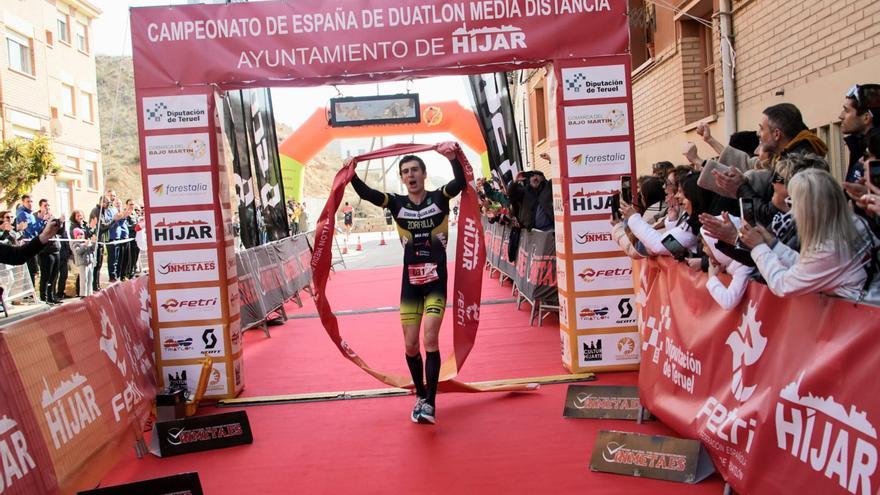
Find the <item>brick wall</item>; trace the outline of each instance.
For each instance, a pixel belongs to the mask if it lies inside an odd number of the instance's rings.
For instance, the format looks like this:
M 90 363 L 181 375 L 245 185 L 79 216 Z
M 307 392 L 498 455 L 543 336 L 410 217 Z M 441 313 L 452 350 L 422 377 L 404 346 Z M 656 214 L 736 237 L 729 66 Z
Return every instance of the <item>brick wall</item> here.
M 738 0 L 733 2 L 734 47 L 737 55 L 735 77 L 739 130 L 754 130 L 763 107 L 788 100 L 801 108 L 808 126 L 818 128 L 834 125 L 846 90 L 855 83 L 880 82 L 880 2 L 873 0 L 827 0 L 793 1 Z M 637 158 L 640 171 L 646 171 L 650 163 L 663 159 L 681 161 L 680 148 L 686 140 L 700 140 L 693 131 L 693 119 L 701 113 L 695 100 L 688 100 L 691 72 L 689 62 L 692 52 L 692 38 L 683 37 L 679 28 L 676 45 L 655 57 L 655 63 L 634 75 L 634 99 Z M 726 130 L 722 127 L 724 107 L 721 80 L 719 22 L 714 22 L 713 41 L 716 67 L 715 86 L 717 115 L 708 117 L 715 134 L 723 139 Z M 700 151 L 703 156 L 710 156 L 710 149 L 701 145 Z M 658 16 L 658 23 L 677 22 Z

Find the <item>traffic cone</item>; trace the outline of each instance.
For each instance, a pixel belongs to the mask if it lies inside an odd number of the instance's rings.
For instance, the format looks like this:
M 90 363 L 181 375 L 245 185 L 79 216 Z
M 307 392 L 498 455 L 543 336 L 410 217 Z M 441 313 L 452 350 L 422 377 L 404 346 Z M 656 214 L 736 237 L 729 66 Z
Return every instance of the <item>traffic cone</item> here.
M 348 254 L 347 239 L 345 239 L 343 243 L 342 253 L 343 255 Z
M 363 247 L 361 242 L 361 238 L 362 237 L 358 236 L 358 241 L 356 249 L 358 251 L 363 251 Z
M 379 245 L 381 246 L 386 245 L 386 242 L 384 238 L 384 232 L 380 232 L 380 241 Z

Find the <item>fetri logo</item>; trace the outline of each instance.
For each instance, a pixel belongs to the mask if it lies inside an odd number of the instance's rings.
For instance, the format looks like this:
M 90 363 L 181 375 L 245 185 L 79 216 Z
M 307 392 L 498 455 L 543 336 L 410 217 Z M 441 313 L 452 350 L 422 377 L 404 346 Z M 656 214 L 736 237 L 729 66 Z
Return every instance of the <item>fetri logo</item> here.
M 167 313 L 175 313 L 182 308 L 204 308 L 217 306 L 217 298 L 204 299 L 182 300 L 172 298 L 165 301 L 161 306 Z
M 589 283 L 601 278 L 613 278 L 630 277 L 632 274 L 632 268 L 620 268 L 596 270 L 591 267 L 587 267 L 580 273 L 578 275 L 584 282 Z
M 500 28 L 489 27 L 477 28 L 468 30 L 464 27 L 457 28 L 452 34 L 452 50 L 453 54 L 497 52 L 526 49 L 526 35 L 521 28 L 506 25 Z

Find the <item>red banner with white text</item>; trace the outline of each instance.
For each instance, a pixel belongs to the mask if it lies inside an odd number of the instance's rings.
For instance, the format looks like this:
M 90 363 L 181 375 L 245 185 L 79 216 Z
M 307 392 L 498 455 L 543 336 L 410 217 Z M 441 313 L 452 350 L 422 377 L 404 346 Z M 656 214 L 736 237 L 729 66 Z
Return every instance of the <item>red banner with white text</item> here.
M 727 312 L 715 303 L 705 288 L 706 275 L 690 273 L 684 266 L 665 259 L 642 263 L 639 324 L 643 344 L 639 384 L 643 403 L 660 419 L 682 435 L 701 440 L 724 477 L 738 493 L 758 494 L 803 493 L 874 495 L 879 492 L 877 425 L 880 421 L 880 398 L 873 392 L 880 359 L 877 350 L 880 309 L 817 294 L 783 299 L 773 295 L 765 286 L 752 282 L 738 307 Z
M 414 3 L 404 0 L 374 0 L 355 2 L 340 0 L 302 0 L 295 2 L 270 1 L 211 5 L 190 5 L 132 8 L 131 24 L 138 88 L 151 88 L 216 83 L 226 88 L 262 86 L 298 86 L 375 81 L 378 75 L 384 80 L 447 74 L 459 75 L 503 71 L 541 65 L 550 59 L 601 56 L 628 52 L 627 2 L 623 0 L 464 0 L 460 1 L 430 0 Z

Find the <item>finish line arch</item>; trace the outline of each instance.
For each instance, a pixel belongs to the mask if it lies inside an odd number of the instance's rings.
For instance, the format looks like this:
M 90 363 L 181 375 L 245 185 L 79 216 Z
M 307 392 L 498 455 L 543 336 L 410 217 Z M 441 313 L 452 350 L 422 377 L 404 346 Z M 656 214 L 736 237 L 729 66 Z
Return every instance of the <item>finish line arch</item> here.
M 314 156 L 334 140 L 339 139 L 438 133 L 449 133 L 480 156 L 484 178 L 490 176 L 488 154 L 482 132 L 473 111 L 464 107 L 457 101 L 446 101 L 442 102 L 422 104 L 422 121 L 417 124 L 372 125 L 343 127 L 330 127 L 327 110 L 322 108 L 316 109 L 310 117 L 291 135 L 279 144 L 285 197 L 295 199 L 299 201 L 303 199 L 303 182 L 306 165 Z
M 581 2 L 492 2 L 465 0 L 451 6 L 446 0 L 424 0 L 415 10 L 407 0 L 303 0 L 295 2 L 279 1 L 245 3 L 184 5 L 130 8 L 134 74 L 149 253 L 153 267 L 158 257 L 213 267 L 200 273 L 183 272 L 162 276 L 150 270 L 151 317 L 160 386 L 165 386 L 171 372 L 185 372 L 190 389 L 198 381 L 200 359 L 165 359 L 161 346 L 164 336 L 190 334 L 197 345 L 208 327 L 217 339 L 209 351 L 214 361 L 207 398 L 228 398 L 239 394 L 244 386 L 237 276 L 233 243 L 232 210 L 216 96 L 227 90 L 260 87 L 369 83 L 442 75 L 464 75 L 552 66 L 546 89 L 546 139 L 554 159 L 554 201 L 560 269 L 572 275 L 560 287 L 560 312 L 563 361 L 568 368 L 608 366 L 612 359 L 582 363 L 578 351 L 582 338 L 609 338 L 626 330 L 588 322 L 577 316 L 588 303 L 576 296 L 574 261 L 621 255 L 608 244 L 572 245 L 572 239 L 587 239 L 605 215 L 580 211 L 572 198 L 607 188 L 607 182 L 634 170 L 627 0 L 585 0 Z M 473 341 L 478 327 L 464 316 L 480 312 L 454 296 L 454 334 Z M 477 257 L 457 256 L 456 269 L 482 270 L 483 243 L 474 241 L 474 232 L 461 233 L 471 241 Z M 458 367 L 465 355 L 456 336 L 454 356 L 443 364 Z M 358 356 L 338 337 L 334 342 L 342 355 L 355 362 Z M 319 231 L 314 256 L 326 247 L 328 232 Z M 257 148 L 257 166 L 268 166 L 267 150 Z M 600 348 L 614 349 L 611 340 Z

